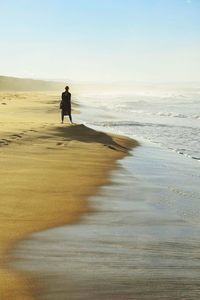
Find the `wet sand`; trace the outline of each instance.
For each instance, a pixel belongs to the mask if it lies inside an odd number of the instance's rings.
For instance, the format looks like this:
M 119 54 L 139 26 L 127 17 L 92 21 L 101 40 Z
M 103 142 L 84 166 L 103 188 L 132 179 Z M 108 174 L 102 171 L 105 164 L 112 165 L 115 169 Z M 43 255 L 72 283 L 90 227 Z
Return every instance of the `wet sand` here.
M 40 93 L 1 93 L 1 116 L 0 161 L 1 165 L 0 180 L 1 184 L 0 195 L 1 208 L 0 229 L 0 299 L 12 300 L 35 299 L 38 290 L 44 286 L 32 278 L 32 274 L 15 270 L 9 264 L 11 251 L 18 241 L 28 238 L 29 234 L 65 224 L 78 222 L 82 214 L 90 210 L 87 199 L 91 195 L 95 194 L 100 186 L 107 183 L 110 170 L 117 167 L 116 161 L 127 155 L 130 148 L 137 144 L 133 140 L 115 135 L 111 135 L 93 130 L 83 125 L 63 125 L 59 124 L 58 108 L 59 104 L 59 98 L 58 94 Z
M 193 162 L 175 154 L 158 148 L 145 145 L 135 149 L 132 157 L 127 157 L 120 162 L 120 168 L 112 173 L 113 184 L 105 186 L 101 189 L 100 195 L 89 198 L 95 212 L 86 214 L 80 219 L 79 223 L 45 231 L 31 236 L 24 242 L 19 244 L 15 251 L 12 266 L 20 270 L 29 271 L 36 278 L 40 280 L 42 288 L 36 297 L 41 300 L 89 299 L 102 300 L 118 299 L 149 300 L 198 300 L 200 296 L 200 257 L 199 253 L 200 241 L 200 230 L 197 206 L 200 194 L 199 185 L 199 168 Z

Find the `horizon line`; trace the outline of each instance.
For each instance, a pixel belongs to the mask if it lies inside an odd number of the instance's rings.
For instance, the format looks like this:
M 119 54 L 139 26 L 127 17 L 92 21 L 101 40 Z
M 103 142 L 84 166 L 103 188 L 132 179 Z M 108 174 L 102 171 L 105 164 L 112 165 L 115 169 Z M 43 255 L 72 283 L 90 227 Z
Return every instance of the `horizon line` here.
M 152 80 L 146 81 L 148 80 L 143 81 L 139 80 L 123 80 L 125 79 L 117 80 L 104 81 L 96 80 L 78 80 L 62 78 L 42 77 L 28 77 L 17 75 L 0 74 L 0 77 L 14 78 L 17 79 L 36 80 L 53 82 L 62 83 L 63 83 L 67 82 L 73 84 L 121 84 L 200 84 L 200 80 L 190 80 L 192 81 L 184 80 L 176 80 L 170 81 L 171 80 L 160 81 Z

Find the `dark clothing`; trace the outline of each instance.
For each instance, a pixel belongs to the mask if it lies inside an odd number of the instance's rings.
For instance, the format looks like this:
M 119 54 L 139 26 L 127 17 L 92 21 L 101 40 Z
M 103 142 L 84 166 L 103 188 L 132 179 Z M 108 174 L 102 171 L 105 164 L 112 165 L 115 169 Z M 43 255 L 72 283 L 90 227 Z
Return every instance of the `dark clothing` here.
M 67 92 L 63 92 L 62 95 L 61 107 L 62 111 L 62 115 L 64 116 L 65 115 L 69 115 L 70 117 L 71 113 L 71 93 Z

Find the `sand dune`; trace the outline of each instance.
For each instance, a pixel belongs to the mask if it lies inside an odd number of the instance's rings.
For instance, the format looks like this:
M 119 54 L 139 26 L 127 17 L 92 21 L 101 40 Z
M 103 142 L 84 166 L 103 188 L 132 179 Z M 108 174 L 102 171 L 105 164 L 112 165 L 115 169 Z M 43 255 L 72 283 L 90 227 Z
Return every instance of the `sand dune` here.
M 1 93 L 0 100 L 5 103 L 0 106 L 1 123 L 0 146 L 0 162 L 1 166 L 0 179 L 1 184 L 0 195 L 1 214 L 0 223 L 0 260 L 1 264 L 0 275 L 0 299 L 10 300 L 35 299 L 34 294 L 38 283 L 32 281 L 27 274 L 20 274 L 8 269 L 9 253 L 19 240 L 26 238 L 28 234 L 48 228 L 78 221 L 83 213 L 90 210 L 87 201 L 88 196 L 94 194 L 102 184 L 108 183 L 109 170 L 116 166 L 116 160 L 121 158 L 127 154 L 128 150 L 136 144 L 133 140 L 96 131 L 83 125 L 59 125 L 58 105 L 59 101 L 59 95 L 50 93 Z
M 13 92 L 20 91 L 58 91 L 62 88 L 64 84 L 63 82 L 49 81 L 41 80 L 29 79 L 21 78 L 6 76 L 0 76 L 0 90 L 3 91 L 15 91 Z

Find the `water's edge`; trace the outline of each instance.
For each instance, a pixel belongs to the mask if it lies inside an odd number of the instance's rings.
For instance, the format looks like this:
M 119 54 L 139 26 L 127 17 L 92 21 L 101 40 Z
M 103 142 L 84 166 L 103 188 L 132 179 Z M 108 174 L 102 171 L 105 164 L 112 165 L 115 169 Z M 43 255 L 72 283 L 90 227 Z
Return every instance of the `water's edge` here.
M 200 177 L 198 168 L 188 159 L 152 146 L 144 145 L 135 149 L 132 156 L 127 157 L 120 162 L 121 168 L 113 172 L 112 177 L 113 185 L 106 186 L 101 189 L 101 194 L 90 198 L 91 205 L 96 209 L 96 213 L 85 215 L 80 224 L 64 226 L 32 235 L 29 239 L 20 244 L 14 252 L 16 260 L 11 263 L 17 269 L 31 272 L 43 283 L 44 289 L 38 299 L 58 300 L 71 299 L 145 299 L 174 299 L 199 299 L 200 293 L 200 259 L 198 250 L 200 245 L 199 208 L 200 191 L 198 183 Z

